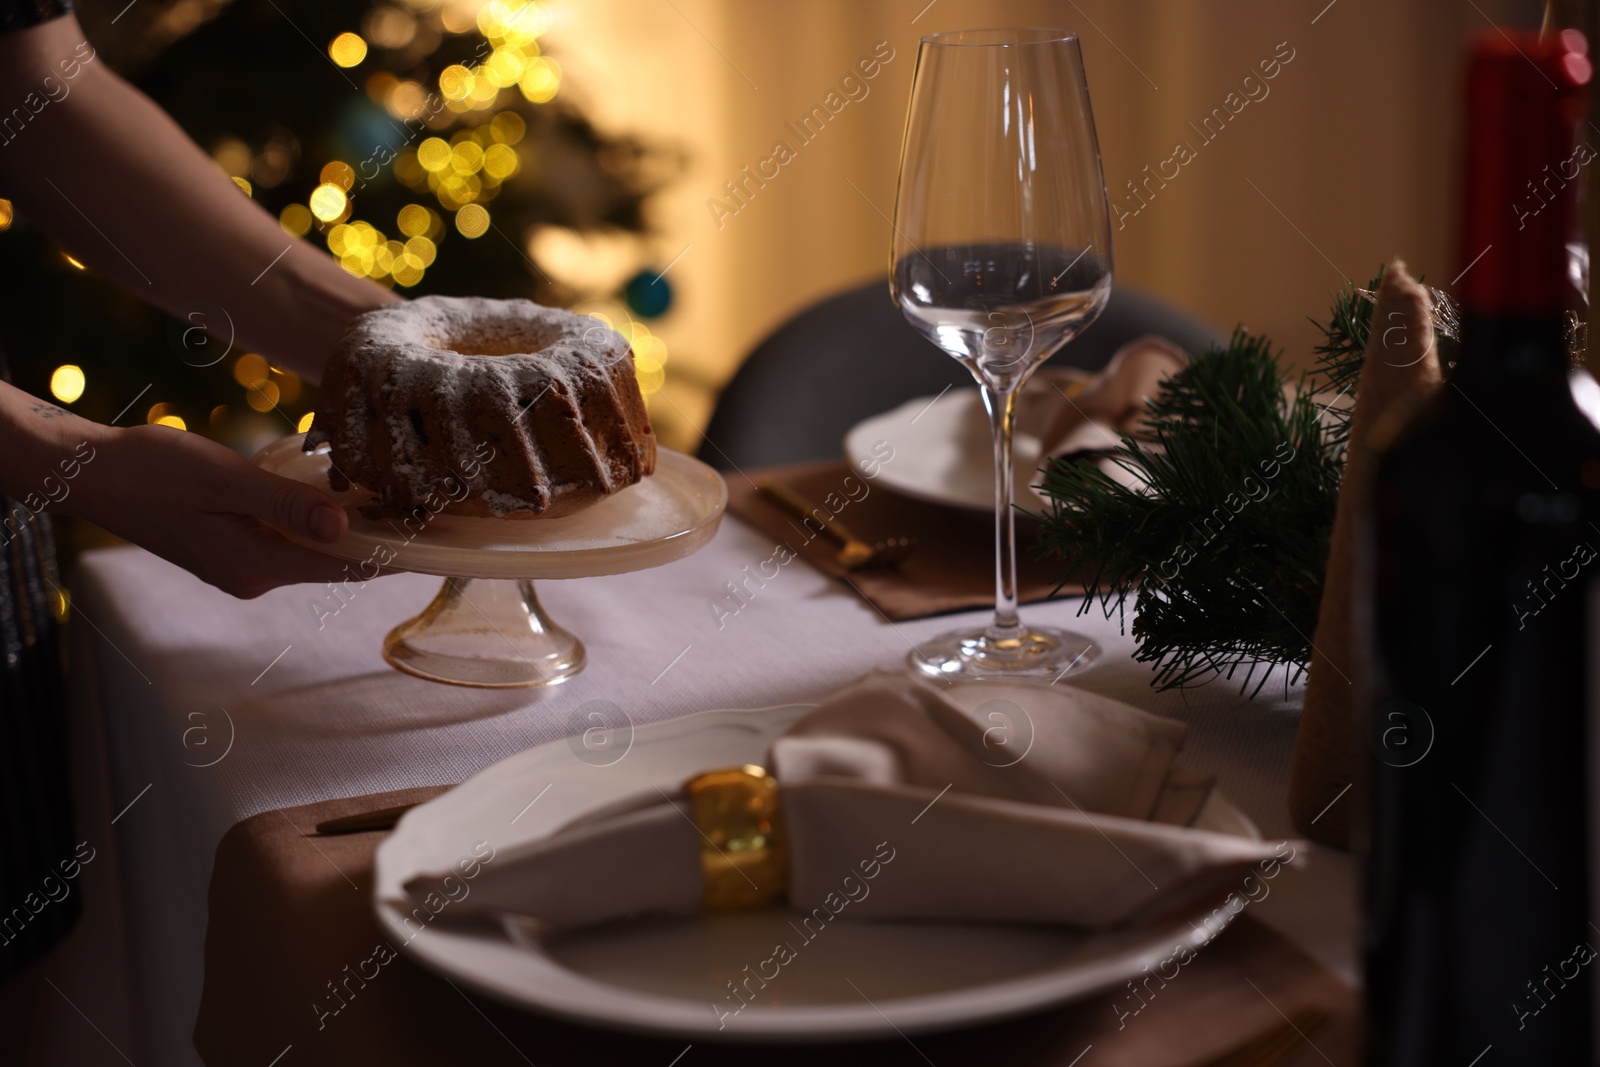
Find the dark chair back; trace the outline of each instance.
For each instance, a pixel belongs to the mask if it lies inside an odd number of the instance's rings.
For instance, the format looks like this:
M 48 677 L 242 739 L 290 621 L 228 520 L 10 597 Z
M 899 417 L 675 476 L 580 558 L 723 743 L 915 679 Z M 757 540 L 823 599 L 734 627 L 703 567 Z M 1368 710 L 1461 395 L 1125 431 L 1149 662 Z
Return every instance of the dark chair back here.
M 701 459 L 719 469 L 750 468 L 841 456 L 844 434 L 856 423 L 917 397 L 934 395 L 949 387 L 973 386 L 971 373 L 913 329 L 890 298 L 886 281 L 876 281 L 826 299 L 788 320 L 756 347 L 721 393 L 698 453 Z M 1213 328 L 1149 295 L 1116 287 L 1104 311 L 1088 329 L 1049 361 L 1050 365 L 1099 369 L 1126 342 L 1144 334 L 1160 334 L 1194 354 L 1224 340 Z

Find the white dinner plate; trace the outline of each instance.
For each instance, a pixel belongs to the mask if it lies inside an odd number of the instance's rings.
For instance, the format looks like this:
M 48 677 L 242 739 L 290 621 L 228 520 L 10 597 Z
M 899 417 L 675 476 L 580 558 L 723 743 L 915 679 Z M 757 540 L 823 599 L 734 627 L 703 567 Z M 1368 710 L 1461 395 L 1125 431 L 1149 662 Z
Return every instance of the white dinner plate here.
M 705 1040 L 812 1041 L 877 1038 L 971 1025 L 1086 997 L 1152 969 L 1182 944 L 1196 949 L 1212 936 L 1185 918 L 1152 928 L 1088 934 L 1055 927 L 913 922 L 833 924 L 801 946 L 765 990 L 735 1015 L 726 985 L 771 956 L 776 942 L 797 940 L 787 909 L 610 925 L 541 943 L 489 924 L 450 923 L 447 904 L 437 921 L 424 925 L 409 917 L 401 886 L 416 874 L 447 870 L 487 842 L 498 851 L 554 831 L 578 816 L 652 785 L 671 792 L 702 769 L 764 761 L 769 745 L 811 706 L 793 705 L 762 709 L 708 711 L 651 725 L 545 744 L 497 762 L 436 799 L 407 813 L 375 857 L 375 908 L 380 923 L 402 951 L 453 979 L 506 1002 L 595 1025 Z M 1073 714 L 1074 706 L 1118 703 L 1080 690 L 1015 683 L 983 682 L 954 686 L 949 697 L 969 712 L 996 699 L 1010 699 L 1034 716 Z M 1254 824 L 1215 791 L 1196 824 L 1202 828 L 1260 839 Z
M 285 531 L 285 535 L 310 548 L 351 562 L 448 577 L 521 579 L 590 577 L 652 568 L 692 555 L 713 538 L 727 502 L 727 486 L 717 471 L 691 457 L 659 447 L 655 473 L 573 514 L 544 520 L 451 515 L 448 509 L 413 519 L 372 518 L 362 512 L 371 495 L 355 487 L 339 493 L 329 487 L 330 453 L 326 446 L 310 453 L 302 452 L 303 433 L 270 443 L 253 460 L 265 470 L 318 487 L 344 506 L 350 523 L 345 537 L 333 544 L 314 541 Z
M 951 389 L 935 397 L 922 397 L 860 422 L 847 432 L 843 447 L 852 468 L 879 470 L 875 481 L 895 492 L 912 498 L 992 515 L 995 509 L 993 440 L 988 417 L 976 388 Z M 1031 486 L 1040 482 L 1041 441 L 1035 436 L 1017 432 L 1013 439 L 1015 502 L 1028 511 L 1039 512 L 1047 502 Z M 885 441 L 893 448 L 893 458 L 885 463 L 876 446 Z

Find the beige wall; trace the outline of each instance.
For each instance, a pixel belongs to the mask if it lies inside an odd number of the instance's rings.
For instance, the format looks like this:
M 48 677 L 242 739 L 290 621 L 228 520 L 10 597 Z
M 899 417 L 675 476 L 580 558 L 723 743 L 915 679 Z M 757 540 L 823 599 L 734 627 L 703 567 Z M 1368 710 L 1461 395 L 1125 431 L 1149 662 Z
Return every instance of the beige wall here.
M 1453 221 L 1458 67 L 1462 41 L 1491 17 L 1528 20 L 1538 4 L 1508 0 L 1291 0 L 1081 0 L 1074 2 L 920 0 L 571 0 L 549 42 L 566 67 L 565 91 L 607 128 L 643 131 L 688 149 L 691 167 L 658 203 L 658 265 L 689 249 L 667 275 L 679 292 L 676 310 L 658 324 L 670 354 L 668 383 L 651 408 L 668 444 L 692 449 L 719 387 L 762 335 L 817 298 L 885 271 L 901 128 L 919 35 L 984 25 L 1057 25 L 1081 34 L 1107 178 L 1113 199 L 1132 204 L 1124 184 L 1187 140 L 1198 154 L 1114 234 L 1117 281 L 1154 291 L 1225 330 L 1240 322 L 1274 337 L 1296 360 L 1306 360 L 1316 335 L 1305 316 L 1323 312 L 1329 290 L 1348 277 L 1365 280 L 1385 257 L 1400 255 L 1438 284 L 1456 276 Z M 809 110 L 881 40 L 895 49 L 864 100 L 850 104 L 737 214 L 717 222 L 706 205 L 742 167 L 767 157 L 775 139 L 794 140 L 783 125 Z M 1285 41 L 1294 56 L 1211 144 L 1190 129 Z

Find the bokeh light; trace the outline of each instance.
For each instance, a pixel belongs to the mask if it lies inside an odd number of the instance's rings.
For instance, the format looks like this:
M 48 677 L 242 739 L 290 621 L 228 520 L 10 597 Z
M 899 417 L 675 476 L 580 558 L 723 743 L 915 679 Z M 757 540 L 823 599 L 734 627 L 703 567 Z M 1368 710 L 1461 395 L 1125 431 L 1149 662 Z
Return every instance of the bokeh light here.
M 231 181 L 244 192 L 246 196 L 252 196 L 253 192 L 252 185 L 247 179 L 237 176 L 232 176 Z
M 162 402 L 154 405 L 147 411 L 147 423 L 153 425 L 160 425 L 167 426 L 180 430 L 187 430 L 186 421 L 177 414 L 174 406 L 168 403 Z
M 224 173 L 230 176 L 242 176 L 248 173 L 252 164 L 253 154 L 248 144 L 234 137 L 225 137 L 217 141 L 212 151 L 212 159 Z
M 488 211 L 480 205 L 469 203 L 461 208 L 456 215 L 455 223 L 458 230 L 463 236 L 472 239 L 482 236 L 489 229 L 490 219 Z
M 364 19 L 362 28 L 373 44 L 383 48 L 398 49 L 409 45 L 417 34 L 417 21 L 412 15 L 396 7 L 381 4 L 372 6 Z
M 520 167 L 519 157 L 515 149 L 506 144 L 496 143 L 489 146 L 483 153 L 482 170 L 496 181 L 504 181 L 514 175 Z
M 304 205 L 297 203 L 291 203 L 284 208 L 279 217 L 280 227 L 288 234 L 295 237 L 303 237 L 310 229 L 313 222 L 313 217 L 310 210 Z
M 482 169 L 485 154 L 481 146 L 469 139 L 455 144 L 452 150 L 451 163 L 452 169 L 461 174 L 472 174 Z
M 416 161 L 428 172 L 439 172 L 450 166 L 452 157 L 452 150 L 450 144 L 439 137 L 430 137 L 417 147 Z
M 440 91 L 446 100 L 459 102 L 464 100 L 470 95 L 476 78 L 468 68 L 459 64 L 452 64 L 439 73 L 438 83 Z
M 491 137 L 496 142 L 508 145 L 513 145 L 519 142 L 525 134 L 526 124 L 520 115 L 513 111 L 504 111 L 495 115 L 488 124 Z
M 554 98 L 559 87 L 561 72 L 559 66 L 552 60 L 547 57 L 539 56 L 530 61 L 520 80 L 519 86 L 524 96 L 532 103 L 545 103 Z
M 299 396 L 302 384 L 300 378 L 294 372 L 274 366 L 270 368 L 270 376 L 277 386 L 279 395 L 278 400 L 279 404 L 292 404 Z
M 264 378 L 250 384 L 247 388 L 247 401 L 250 407 L 259 412 L 271 411 L 278 402 L 280 393 L 277 385 L 271 381 Z
M 297 424 L 297 432 L 304 433 L 308 431 L 311 427 L 315 417 L 314 412 L 306 412 L 300 419 Z
M 14 218 L 14 208 L 12 202 L 7 199 L 0 199 L 0 232 L 10 228 Z
M 232 371 L 235 381 L 242 386 L 249 386 L 252 382 L 266 378 L 270 368 L 266 358 L 254 353 L 245 353 L 240 355 L 234 363 Z
M 347 216 L 349 209 L 349 202 L 344 190 L 333 184 L 324 183 L 315 188 L 309 198 L 309 206 L 312 213 L 318 219 L 327 223 L 336 222 Z
M 474 5 L 467 3 L 445 3 L 439 13 L 440 20 L 447 31 L 453 34 L 464 34 L 473 28 L 475 21 Z
M 409 237 L 425 235 L 431 227 L 431 213 L 423 206 L 416 204 L 408 204 L 399 211 L 397 217 L 397 225 L 401 233 Z
M 73 364 L 65 364 L 56 368 L 52 373 L 49 384 L 50 391 L 55 398 L 65 403 L 73 403 L 82 396 L 86 386 L 86 378 L 82 368 Z
M 433 264 L 436 257 L 436 246 L 427 236 L 413 236 L 404 244 L 405 252 L 418 266 L 424 268 Z
M 86 270 L 85 264 L 70 254 L 63 252 L 62 255 L 64 260 L 72 267 L 77 270 Z
M 354 170 L 347 164 L 337 159 L 326 164 L 322 169 L 319 175 L 320 182 L 337 186 L 342 190 L 348 193 L 354 186 L 356 176 Z
M 385 105 L 393 117 L 409 121 L 422 111 L 427 102 L 427 92 L 417 81 L 404 80 L 396 83 L 386 96 Z
M 349 68 L 357 66 L 365 59 L 367 52 L 367 45 L 364 39 L 356 33 L 346 31 L 338 35 L 330 44 L 328 48 L 329 57 L 340 67 Z

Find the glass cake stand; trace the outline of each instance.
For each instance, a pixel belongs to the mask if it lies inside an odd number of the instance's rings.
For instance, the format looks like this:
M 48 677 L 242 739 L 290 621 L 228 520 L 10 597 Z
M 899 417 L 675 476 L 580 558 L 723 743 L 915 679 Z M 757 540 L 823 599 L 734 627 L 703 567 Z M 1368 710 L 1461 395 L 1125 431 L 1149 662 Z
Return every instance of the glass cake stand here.
M 262 469 L 321 488 L 345 506 L 351 524 L 345 537 L 333 545 L 285 534 L 302 545 L 353 563 L 352 582 L 373 576 L 379 568 L 445 576 L 440 592 L 421 614 L 395 627 L 385 638 L 383 656 L 394 668 L 422 678 L 465 686 L 507 688 L 558 684 L 582 671 L 586 655 L 580 639 L 551 620 L 536 597 L 533 579 L 564 579 L 624 573 L 656 567 L 689 556 L 711 541 L 727 503 L 727 488 L 718 472 L 686 455 L 659 448 L 655 474 L 573 515 L 540 520 L 453 516 L 448 509 L 404 521 L 362 513 L 369 496 L 358 488 L 338 494 L 327 485 L 331 459 L 326 446 L 308 454 L 301 451 L 303 433 L 270 444 L 254 458 Z

